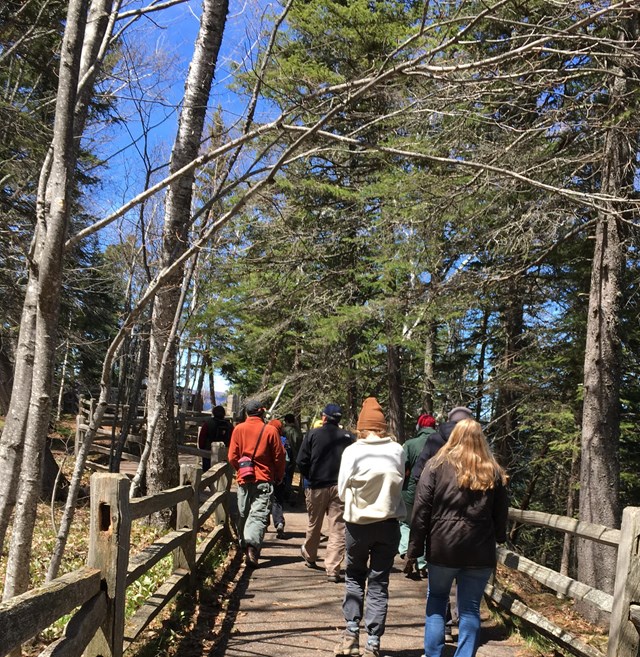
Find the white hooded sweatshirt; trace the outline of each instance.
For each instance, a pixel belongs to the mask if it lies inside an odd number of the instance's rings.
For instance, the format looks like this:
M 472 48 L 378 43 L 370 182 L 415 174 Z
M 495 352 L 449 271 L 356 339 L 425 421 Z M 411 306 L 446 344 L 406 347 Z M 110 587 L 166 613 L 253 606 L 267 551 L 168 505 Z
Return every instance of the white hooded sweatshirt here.
M 344 516 L 345 521 L 356 524 L 368 524 L 394 518 L 401 519 L 405 517 L 406 511 L 401 492 L 404 479 L 404 460 L 402 447 L 391 438 L 378 436 L 370 433 L 366 438 L 360 439 L 345 449 L 342 456 L 338 480 L 338 494 L 345 505 Z

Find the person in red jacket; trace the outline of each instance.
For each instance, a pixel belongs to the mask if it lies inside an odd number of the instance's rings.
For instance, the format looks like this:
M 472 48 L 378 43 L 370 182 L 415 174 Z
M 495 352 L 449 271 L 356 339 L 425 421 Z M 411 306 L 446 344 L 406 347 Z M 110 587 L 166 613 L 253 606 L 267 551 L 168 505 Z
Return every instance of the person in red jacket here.
M 228 454 L 228 461 L 236 471 L 238 484 L 237 497 L 239 514 L 238 529 L 241 547 L 244 549 L 248 566 L 257 568 L 261 546 L 269 520 L 274 484 L 281 482 L 285 475 L 286 457 L 279 433 L 275 427 L 264 423 L 265 408 L 258 400 L 249 400 L 245 407 L 247 417 L 245 421 L 237 425 L 232 434 Z

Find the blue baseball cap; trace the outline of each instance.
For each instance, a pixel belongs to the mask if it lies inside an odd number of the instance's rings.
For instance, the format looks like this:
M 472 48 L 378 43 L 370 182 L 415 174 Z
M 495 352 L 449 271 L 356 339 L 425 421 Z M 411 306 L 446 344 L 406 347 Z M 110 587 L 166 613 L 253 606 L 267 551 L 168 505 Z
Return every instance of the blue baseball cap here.
M 331 403 L 326 405 L 322 412 L 322 414 L 328 417 L 337 421 L 341 420 L 342 414 L 342 410 L 340 406 L 336 404 Z

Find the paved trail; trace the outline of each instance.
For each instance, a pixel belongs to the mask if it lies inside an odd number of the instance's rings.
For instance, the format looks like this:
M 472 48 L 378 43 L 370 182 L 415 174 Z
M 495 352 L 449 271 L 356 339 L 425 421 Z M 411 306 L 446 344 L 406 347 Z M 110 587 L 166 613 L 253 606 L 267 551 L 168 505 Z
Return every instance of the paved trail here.
M 303 564 L 300 554 L 306 523 L 306 512 L 300 508 L 286 511 L 286 539 L 278 540 L 272 530 L 267 533 L 259 569 L 245 571 L 238 581 L 238 598 L 228 620 L 227 631 L 211 653 L 211 657 L 304 657 L 308 655 L 330 657 L 343 629 L 341 605 L 345 584 L 328 583 L 322 565 L 323 543 L 320 550 L 318 570 L 311 570 Z M 381 644 L 381 655 L 391 657 L 420 657 L 423 652 L 423 637 L 426 582 L 410 580 L 402 574 L 402 562 L 398 556 L 391 575 L 389 608 L 386 631 Z M 483 613 L 483 627 L 478 657 L 523 657 L 528 654 L 516 639 L 506 639 L 501 629 L 491 624 L 488 613 Z M 447 644 L 443 657 L 452 657 L 456 647 Z

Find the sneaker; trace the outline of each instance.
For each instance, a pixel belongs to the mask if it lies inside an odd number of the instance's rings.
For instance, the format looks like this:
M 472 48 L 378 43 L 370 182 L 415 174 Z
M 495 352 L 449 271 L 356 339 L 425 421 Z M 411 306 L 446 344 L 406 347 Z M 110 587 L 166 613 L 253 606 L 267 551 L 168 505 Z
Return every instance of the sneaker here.
M 259 555 L 257 549 L 253 546 L 249 545 L 246 550 L 246 557 L 247 565 L 252 568 L 258 567 L 258 563 Z
M 279 523 L 276 527 L 276 534 L 277 538 L 282 539 L 284 538 L 284 525 L 283 523 Z
M 334 654 L 337 656 L 359 656 L 360 652 L 359 647 L 359 635 L 346 631 L 343 634 L 341 641 L 334 650 Z
M 305 565 L 309 568 L 316 568 L 316 562 L 311 560 L 303 544 L 300 549 L 301 555 L 304 561 Z
M 380 657 L 380 648 L 379 644 L 370 644 L 368 641 L 363 652 L 363 657 Z
M 344 578 L 339 574 L 327 574 L 327 582 L 334 583 L 339 583 L 344 581 Z

